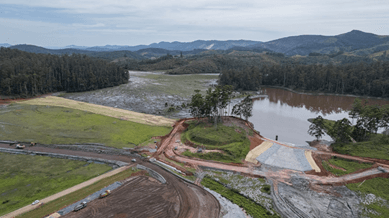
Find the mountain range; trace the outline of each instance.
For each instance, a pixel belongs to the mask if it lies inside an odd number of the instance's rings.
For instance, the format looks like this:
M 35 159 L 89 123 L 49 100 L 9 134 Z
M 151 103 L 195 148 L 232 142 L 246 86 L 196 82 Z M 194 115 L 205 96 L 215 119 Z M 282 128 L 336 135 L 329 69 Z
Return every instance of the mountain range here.
M 313 35 L 303 35 L 286 37 L 266 42 L 245 40 L 229 40 L 225 41 L 211 40 L 198 40 L 191 42 L 165 42 L 153 43 L 149 45 L 125 46 L 116 45 L 96 46 L 92 47 L 71 45 L 58 49 L 51 49 L 30 45 L 20 45 L 12 46 L 6 43 L 0 46 L 13 48 L 34 53 L 69 54 L 73 53 L 92 54 L 99 56 L 96 52 L 113 52 L 137 59 L 156 57 L 168 54 L 176 55 L 197 54 L 206 51 L 214 50 L 218 53 L 229 50 L 246 51 L 256 52 L 260 53 L 266 51 L 270 52 L 281 53 L 287 56 L 301 55 L 303 56 L 319 54 L 336 54 L 342 52 L 348 52 L 353 55 L 369 55 L 377 52 L 389 50 L 389 35 L 382 36 L 364 32 L 358 30 L 354 30 L 347 33 L 333 36 Z

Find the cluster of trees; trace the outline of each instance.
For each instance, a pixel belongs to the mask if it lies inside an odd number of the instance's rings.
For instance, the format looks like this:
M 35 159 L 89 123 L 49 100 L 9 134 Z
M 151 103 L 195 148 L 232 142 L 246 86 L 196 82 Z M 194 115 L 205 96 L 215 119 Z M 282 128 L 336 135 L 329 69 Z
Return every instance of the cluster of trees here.
M 233 85 L 236 90 L 258 90 L 261 85 L 281 86 L 293 89 L 321 92 L 343 94 L 365 95 L 379 97 L 389 97 L 389 62 L 379 62 L 369 63 L 359 63 L 335 66 L 331 64 L 327 65 L 274 65 L 270 66 L 266 65 L 260 68 L 256 67 L 249 67 L 243 70 L 226 70 L 221 73 L 220 78 L 220 85 Z
M 388 130 L 389 124 L 389 105 L 380 106 L 376 105 L 367 105 L 366 101 L 362 103 L 362 102 L 359 98 L 355 99 L 355 100 L 351 110 L 349 114 L 352 119 L 356 119 L 356 124 L 355 124 L 352 132 L 352 136 L 355 140 L 360 141 L 367 139 L 369 133 L 377 133 L 379 128 L 383 128 Z
M 232 86 L 217 86 L 213 91 L 210 87 L 206 92 L 206 94 L 204 97 L 200 92 L 200 90 L 195 90 L 195 94 L 191 96 L 191 101 L 188 105 L 192 116 L 199 119 L 202 118 L 208 118 L 210 122 L 214 122 L 216 126 L 216 124 L 222 121 L 221 117 L 227 113 L 226 109 L 230 102 L 232 95 L 233 90 Z M 246 119 L 252 115 L 252 106 L 253 108 L 252 99 L 248 96 L 241 102 L 234 106 L 232 110 L 232 114 L 246 117 Z
M 116 65 L 103 60 L 93 59 L 85 55 L 76 54 L 59 56 L 47 54 L 37 54 L 25 52 L 15 49 L 11 49 L 2 47 L 0 50 L 0 95 L 7 95 L 27 97 L 47 93 L 61 91 L 67 91 L 71 92 L 86 91 L 115 86 L 128 82 L 129 76 L 128 72 Z
M 356 119 L 356 124 L 352 125 L 350 121 L 346 117 L 333 123 L 333 125 L 327 128 L 325 121 L 321 116 L 319 116 L 313 120 L 309 128 L 308 133 L 318 139 L 324 136 L 326 129 L 328 134 L 338 142 L 348 142 L 352 140 L 359 141 L 364 141 L 368 139 L 371 134 L 377 133 L 379 128 L 384 128 L 388 131 L 389 123 L 389 106 L 387 105 L 382 106 L 374 105 L 367 105 L 367 102 L 363 103 L 360 99 L 356 98 L 354 102 L 353 106 L 349 113 L 350 116 L 353 120 Z

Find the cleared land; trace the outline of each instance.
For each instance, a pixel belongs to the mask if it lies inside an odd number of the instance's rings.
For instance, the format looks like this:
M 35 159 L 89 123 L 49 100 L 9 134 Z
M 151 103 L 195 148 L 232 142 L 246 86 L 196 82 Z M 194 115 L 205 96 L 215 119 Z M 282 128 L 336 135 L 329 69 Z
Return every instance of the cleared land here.
M 179 106 L 183 103 L 188 103 L 192 94 L 197 89 L 204 93 L 213 81 L 215 85 L 218 78 L 218 74 L 210 75 L 199 74 L 195 75 L 168 75 L 161 72 L 152 72 L 130 71 L 130 80 L 128 84 L 124 84 L 116 87 L 107 88 L 88 92 L 72 93 L 66 93 L 62 95 L 63 97 L 80 101 L 120 108 L 143 113 L 161 115 L 177 118 L 180 117 L 190 116 L 187 109 L 181 110 L 176 110 L 172 112 L 168 112 L 168 108 L 172 105 Z M 165 107 L 165 103 L 167 103 L 168 107 Z
M 0 209 L 0 215 L 6 214 L 23 206 L 30 204 L 37 199 L 41 199 L 78 184 L 105 172 L 112 169 L 111 167 L 103 164 L 87 163 L 88 162 L 53 158 L 40 156 L 18 155 L 0 153 Z
M 53 96 L 47 96 L 49 97 L 37 98 L 25 101 L 23 101 L 24 104 L 37 105 L 43 105 L 63 107 L 80 110 L 87 111 L 93 113 L 130 121 L 143 124 L 163 126 L 170 126 L 173 124 L 174 120 L 168 118 L 146 114 L 144 114 L 126 110 L 99 105 L 82 102 Z
M 119 148 L 126 147 L 132 147 L 150 139 L 153 136 L 166 135 L 172 128 L 161 126 L 153 126 L 114 118 L 80 110 L 49 106 L 41 106 L 22 104 L 12 104 L 5 107 L 0 108 L 0 139 L 5 140 L 12 140 L 30 142 L 28 141 L 38 142 L 42 144 L 63 144 L 86 143 L 102 143 L 108 146 Z
M 89 203 L 86 208 L 77 212 L 72 212 L 64 216 L 64 218 L 89 217 L 103 218 L 110 217 L 175 217 L 178 215 L 180 208 L 180 198 L 165 185 L 150 177 L 139 176 L 133 178 L 128 182 L 112 192 L 112 194 L 103 199 L 97 199 Z
M 131 168 L 96 182 L 84 188 L 77 191 L 78 192 L 73 192 L 55 200 L 49 202 L 43 205 L 36 209 L 21 215 L 20 218 L 40 218 L 59 210 L 60 209 L 77 201 L 84 198 L 93 193 L 117 181 L 120 181 L 129 177 L 134 173 L 138 171 L 137 169 L 133 170 Z

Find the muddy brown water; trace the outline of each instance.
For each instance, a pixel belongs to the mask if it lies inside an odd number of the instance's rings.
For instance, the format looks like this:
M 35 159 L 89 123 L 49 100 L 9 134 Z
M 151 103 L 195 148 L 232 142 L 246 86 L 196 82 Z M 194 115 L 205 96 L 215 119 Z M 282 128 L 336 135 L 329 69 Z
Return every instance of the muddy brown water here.
M 268 138 L 273 139 L 278 135 L 278 140 L 282 142 L 287 142 L 299 145 L 307 145 L 306 141 L 311 141 L 316 139 L 307 133 L 310 125 L 309 118 L 314 118 L 320 115 L 326 119 L 337 120 L 348 117 L 351 122 L 357 122 L 349 118 L 348 112 L 352 105 L 356 97 L 348 96 L 326 95 L 315 95 L 295 93 L 287 90 L 272 88 L 264 88 L 263 91 L 269 96 L 266 98 L 261 98 L 255 101 L 253 109 L 253 116 L 248 119 L 253 123 L 256 130 L 260 131 L 260 134 Z M 389 103 L 388 99 L 383 99 L 361 98 L 367 100 L 369 104 L 385 105 Z M 332 139 L 327 135 L 321 139 L 330 140 Z

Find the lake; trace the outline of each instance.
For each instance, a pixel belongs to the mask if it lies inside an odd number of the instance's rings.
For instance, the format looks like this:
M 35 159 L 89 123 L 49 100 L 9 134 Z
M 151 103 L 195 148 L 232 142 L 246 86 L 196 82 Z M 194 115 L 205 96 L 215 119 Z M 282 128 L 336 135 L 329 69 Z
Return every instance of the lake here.
M 344 118 L 349 118 L 348 111 L 352 107 L 355 97 L 347 96 L 325 95 L 320 95 L 300 94 L 281 89 L 271 88 L 263 88 L 262 91 L 266 93 L 269 97 L 260 99 L 254 101 L 253 112 L 253 116 L 248 119 L 253 123 L 256 130 L 260 131 L 260 134 L 267 138 L 274 139 L 278 134 L 278 141 L 292 143 L 298 145 L 307 145 L 306 141 L 311 141 L 316 139 L 307 133 L 310 125 L 309 118 L 314 118 L 320 115 L 324 118 L 334 120 L 338 120 Z M 366 98 L 369 104 L 373 104 L 384 105 L 390 102 L 385 99 L 374 99 Z M 330 140 L 332 139 L 327 135 L 321 139 Z

